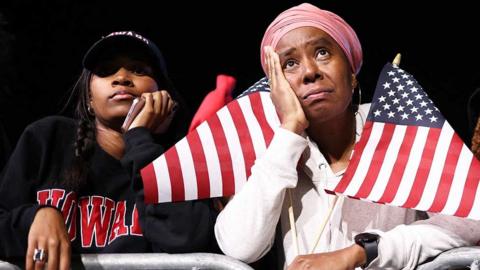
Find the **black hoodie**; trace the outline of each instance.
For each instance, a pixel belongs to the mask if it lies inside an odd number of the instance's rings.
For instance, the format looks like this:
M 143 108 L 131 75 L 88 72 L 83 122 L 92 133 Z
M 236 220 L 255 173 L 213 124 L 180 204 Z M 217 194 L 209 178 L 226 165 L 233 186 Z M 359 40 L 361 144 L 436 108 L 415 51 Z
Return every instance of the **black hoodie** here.
M 2 173 L 0 181 L 0 259 L 7 260 L 26 256 L 28 232 L 36 212 L 40 205 L 50 205 L 56 207 L 63 213 L 72 244 L 72 253 L 166 252 L 171 253 L 196 252 L 211 252 L 216 246 L 213 234 L 213 228 L 216 215 L 209 201 L 195 201 L 149 205 L 143 204 L 143 188 L 139 170 L 166 150 L 154 140 L 146 128 L 134 128 L 125 133 L 125 155 L 120 161 L 109 155 L 97 144 L 94 149 L 86 185 L 77 192 L 70 190 L 61 184 L 65 170 L 69 168 L 73 159 L 76 124 L 74 120 L 65 117 L 53 116 L 37 121 L 26 128 Z

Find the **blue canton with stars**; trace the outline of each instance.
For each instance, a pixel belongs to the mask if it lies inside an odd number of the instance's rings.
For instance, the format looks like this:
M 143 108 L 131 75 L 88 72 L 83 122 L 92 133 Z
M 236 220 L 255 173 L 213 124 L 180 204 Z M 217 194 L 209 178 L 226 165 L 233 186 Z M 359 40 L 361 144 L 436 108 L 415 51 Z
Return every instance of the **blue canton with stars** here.
M 414 77 L 403 70 L 389 63 L 383 68 L 379 78 L 368 117 L 369 121 L 391 123 L 399 125 L 412 125 L 439 128 L 443 126 L 445 120 L 438 109 L 434 105 L 422 88 L 414 78 Z
M 269 89 L 268 81 L 267 77 L 263 77 L 251 86 L 246 90 L 242 92 L 239 96 L 236 97 L 237 99 L 256 92 L 262 91 L 266 92 L 270 92 L 270 87 Z

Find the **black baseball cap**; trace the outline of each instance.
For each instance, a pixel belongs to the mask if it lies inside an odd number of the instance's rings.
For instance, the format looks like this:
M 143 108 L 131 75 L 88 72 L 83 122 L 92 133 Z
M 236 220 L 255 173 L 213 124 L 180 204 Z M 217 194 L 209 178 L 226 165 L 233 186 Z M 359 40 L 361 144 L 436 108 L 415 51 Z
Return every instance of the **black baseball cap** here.
M 83 66 L 89 70 L 93 70 L 99 62 L 110 56 L 123 52 L 128 52 L 141 54 L 147 57 L 151 64 L 155 66 L 160 73 L 166 74 L 166 70 L 165 61 L 158 47 L 150 40 L 136 32 L 132 31 L 119 31 L 117 32 L 113 32 L 103 37 L 91 46 L 85 55 L 83 61 Z

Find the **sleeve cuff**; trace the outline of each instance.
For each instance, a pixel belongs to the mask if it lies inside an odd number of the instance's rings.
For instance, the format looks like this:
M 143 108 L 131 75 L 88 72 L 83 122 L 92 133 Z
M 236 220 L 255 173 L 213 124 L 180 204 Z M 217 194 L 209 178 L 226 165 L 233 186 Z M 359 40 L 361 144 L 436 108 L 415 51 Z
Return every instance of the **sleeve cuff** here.
M 146 142 L 154 142 L 154 140 L 150 132 L 147 128 L 143 127 L 137 127 L 129 130 L 123 135 L 125 143 L 125 151 L 127 152 L 132 148 L 138 145 L 144 144 Z

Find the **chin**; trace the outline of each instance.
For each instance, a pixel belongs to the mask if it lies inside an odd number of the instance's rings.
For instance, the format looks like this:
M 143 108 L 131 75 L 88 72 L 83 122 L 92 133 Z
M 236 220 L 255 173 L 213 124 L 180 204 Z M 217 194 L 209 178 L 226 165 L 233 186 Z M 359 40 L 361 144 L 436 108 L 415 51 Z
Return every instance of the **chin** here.
M 312 120 L 316 122 L 319 121 L 321 122 L 326 121 L 332 118 L 332 110 L 324 107 L 320 108 L 317 107 L 315 110 L 310 110 L 306 112 L 306 116 L 308 120 L 312 121 Z
M 305 113 L 310 116 L 313 117 L 317 116 L 317 117 L 325 114 L 329 112 L 330 110 L 327 105 L 328 104 L 322 103 L 315 103 L 308 106 L 310 107 L 304 108 Z
M 106 121 L 110 127 L 114 128 L 117 127 L 121 127 L 126 117 L 126 114 L 119 114 L 117 115 L 113 115 L 107 119 L 106 120 Z
M 112 111 L 112 117 L 121 117 L 125 118 L 127 115 L 130 108 L 131 107 L 127 105 L 125 106 L 120 106 L 114 109 L 116 110 Z

